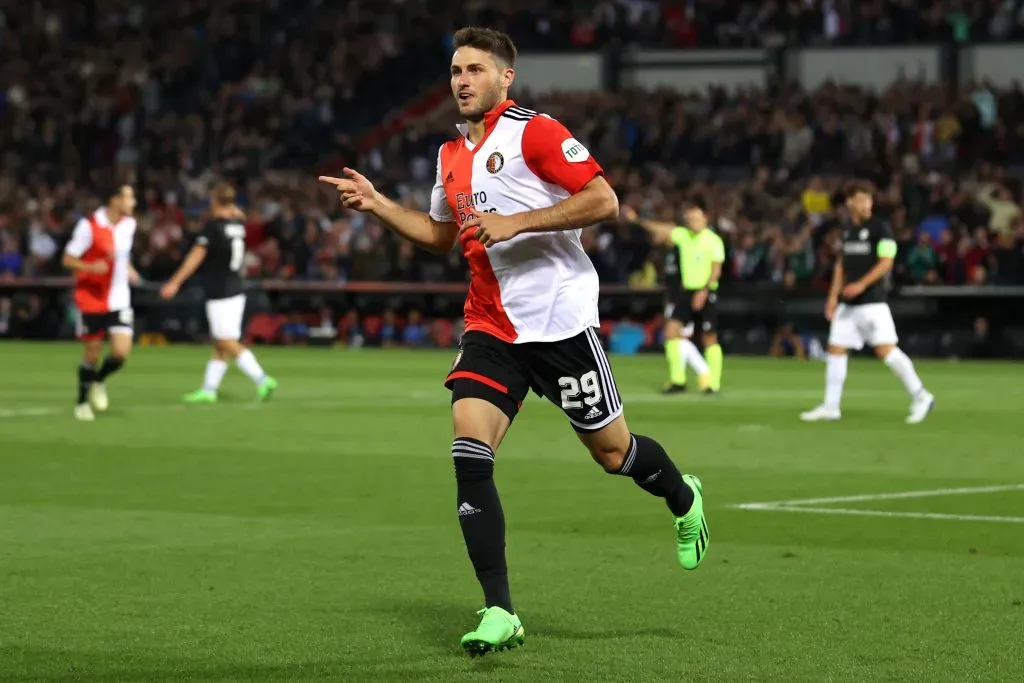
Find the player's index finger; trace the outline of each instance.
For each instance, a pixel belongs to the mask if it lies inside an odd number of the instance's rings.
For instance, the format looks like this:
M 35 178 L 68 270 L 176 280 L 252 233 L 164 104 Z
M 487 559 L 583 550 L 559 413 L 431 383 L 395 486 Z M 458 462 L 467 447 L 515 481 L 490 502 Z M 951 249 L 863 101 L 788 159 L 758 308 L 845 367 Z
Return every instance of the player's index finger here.
M 318 181 L 323 182 L 337 186 L 348 181 L 345 179 L 335 177 L 325 176 L 319 176 Z

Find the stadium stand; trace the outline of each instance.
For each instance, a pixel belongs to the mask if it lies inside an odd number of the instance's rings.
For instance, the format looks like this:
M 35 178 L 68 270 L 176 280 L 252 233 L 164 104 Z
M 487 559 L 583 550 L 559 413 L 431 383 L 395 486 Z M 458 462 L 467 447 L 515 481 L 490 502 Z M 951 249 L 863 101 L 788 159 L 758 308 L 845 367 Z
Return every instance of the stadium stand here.
M 276 280 L 462 282 L 466 274 L 458 254 L 437 258 L 400 243 L 372 219 L 340 211 L 333 196 L 315 183 L 316 172 L 345 164 L 360 166 L 409 205 L 425 206 L 438 145 L 454 131 L 444 75 L 452 26 L 469 21 L 508 29 L 523 50 L 576 51 L 603 45 L 650 48 L 811 46 L 996 41 L 1024 37 L 1024 8 L 1012 3 L 918 3 L 767 3 L 611 1 L 550 7 L 550 3 L 522 0 L 499 3 L 470 2 L 455 15 L 452 5 L 431 0 L 326 3 L 304 0 L 189 2 L 154 5 L 115 0 L 4 4 L 0 48 L 3 103 L 0 112 L 0 279 L 60 274 L 58 252 L 78 215 L 92 207 L 91 186 L 111 173 L 133 180 L 142 195 L 137 265 L 149 280 L 165 279 L 179 261 L 203 210 L 206 188 L 220 174 L 239 182 L 248 212 L 248 275 Z M 691 92 L 627 88 L 614 92 L 516 92 L 518 103 L 561 118 L 601 159 L 622 198 L 650 215 L 669 216 L 680 199 L 702 200 L 729 244 L 728 279 L 794 289 L 824 286 L 832 264 L 841 184 L 853 175 L 870 178 L 880 187 L 879 209 L 890 217 L 902 247 L 896 277 L 902 285 L 1024 285 L 1023 187 L 1006 169 L 1024 162 L 1024 91 L 981 83 L 930 86 L 905 79 L 884 90 L 828 83 L 808 91 L 791 82 L 771 82 L 767 87 Z M 637 229 L 618 221 L 587 230 L 586 245 L 604 282 L 639 286 L 654 284 L 660 260 Z

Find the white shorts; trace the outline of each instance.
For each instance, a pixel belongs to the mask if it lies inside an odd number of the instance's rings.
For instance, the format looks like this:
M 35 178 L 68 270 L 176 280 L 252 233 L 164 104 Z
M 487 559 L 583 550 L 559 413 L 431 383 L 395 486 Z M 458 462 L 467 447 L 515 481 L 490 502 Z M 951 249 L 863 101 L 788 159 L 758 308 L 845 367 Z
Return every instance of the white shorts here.
M 873 347 L 898 344 L 898 338 L 890 308 L 885 302 L 857 305 L 839 304 L 831 323 L 828 345 L 847 349 L 860 350 L 867 344 Z
M 242 326 L 246 301 L 246 294 L 240 294 L 224 299 L 207 300 L 206 307 L 210 337 L 217 341 L 238 340 L 242 338 Z

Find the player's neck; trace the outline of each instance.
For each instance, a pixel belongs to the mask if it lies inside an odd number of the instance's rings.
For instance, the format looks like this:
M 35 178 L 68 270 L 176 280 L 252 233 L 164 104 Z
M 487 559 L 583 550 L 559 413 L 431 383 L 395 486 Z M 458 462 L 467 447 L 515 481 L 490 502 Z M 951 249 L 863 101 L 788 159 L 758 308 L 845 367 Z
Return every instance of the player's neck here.
M 117 223 L 123 218 L 123 214 L 119 210 L 114 208 L 110 206 L 105 207 L 107 216 L 109 221 L 113 224 Z
M 481 141 L 486 134 L 487 123 L 486 120 L 486 114 L 477 121 L 467 121 L 468 127 L 468 133 L 467 137 L 469 141 L 475 145 Z
M 863 217 L 851 216 L 851 221 L 853 225 L 858 226 L 862 225 L 867 222 L 870 218 L 870 216 Z
M 476 120 L 467 120 L 467 139 L 474 145 L 478 144 L 487 134 L 487 129 L 495 123 L 501 112 L 505 109 L 507 104 L 510 104 L 507 97 L 505 97 Z

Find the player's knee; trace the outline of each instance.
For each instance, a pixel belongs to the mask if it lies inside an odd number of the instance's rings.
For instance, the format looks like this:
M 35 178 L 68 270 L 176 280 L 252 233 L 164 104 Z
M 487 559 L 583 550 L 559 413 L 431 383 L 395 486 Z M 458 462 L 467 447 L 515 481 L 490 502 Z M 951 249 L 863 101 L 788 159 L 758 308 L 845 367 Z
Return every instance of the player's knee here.
M 222 360 L 229 358 L 237 358 L 242 352 L 244 348 L 237 340 L 216 340 L 214 343 L 215 349 L 215 353 L 219 353 Z
M 671 320 L 666 322 L 663 328 L 663 334 L 666 339 L 673 339 L 681 337 L 682 327 L 677 321 Z
M 829 344 L 827 350 L 827 354 L 835 356 L 843 356 L 847 355 L 847 350 L 846 348 Z
M 493 477 L 494 463 L 494 452 L 488 444 L 480 440 L 469 437 L 456 437 L 452 443 L 452 451 L 456 480 L 460 482 L 488 480 Z
M 602 467 L 607 473 L 615 473 L 621 470 L 630 446 L 631 435 L 624 418 L 620 416 L 610 424 L 595 432 L 583 432 L 577 433 L 580 439 L 588 449 L 594 461 Z
M 98 340 L 88 340 L 83 345 L 83 360 L 89 364 L 94 364 L 98 362 L 102 353 L 102 342 Z
M 130 335 L 117 334 L 110 337 L 110 355 L 115 358 L 123 362 L 127 359 L 131 352 L 132 348 L 132 339 Z
M 874 347 L 874 352 L 877 358 L 884 361 L 891 353 L 896 347 L 895 345 L 882 345 Z
M 717 334 L 715 333 L 706 333 L 702 335 L 702 343 L 705 347 L 717 345 L 718 341 Z

